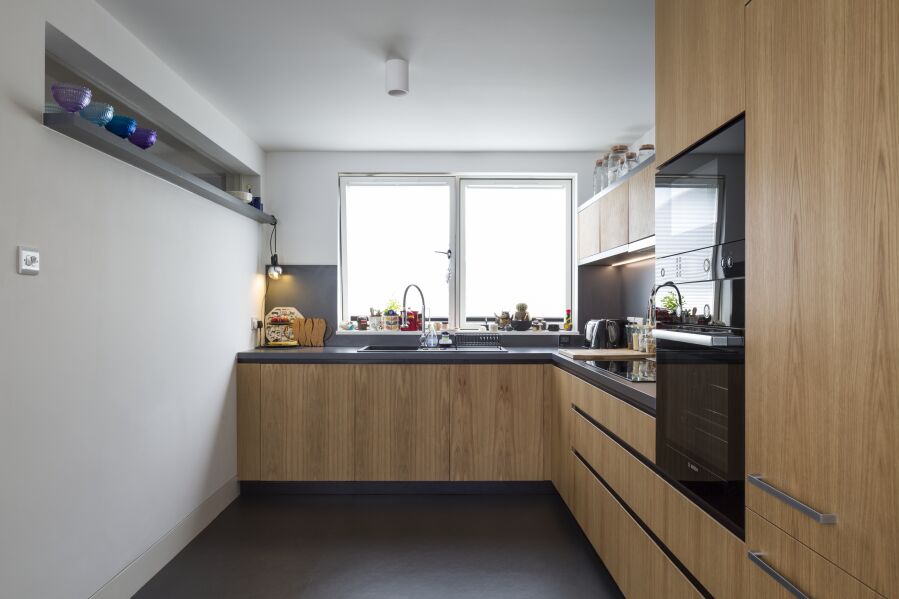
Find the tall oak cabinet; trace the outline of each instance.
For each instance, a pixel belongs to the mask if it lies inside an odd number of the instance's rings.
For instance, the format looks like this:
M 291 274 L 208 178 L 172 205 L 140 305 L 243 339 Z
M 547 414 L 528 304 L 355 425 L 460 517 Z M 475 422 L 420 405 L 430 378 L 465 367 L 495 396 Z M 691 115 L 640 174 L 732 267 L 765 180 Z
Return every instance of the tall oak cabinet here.
M 747 550 L 762 552 L 764 563 L 812 596 L 865 596 L 872 589 L 887 597 L 899 597 L 899 358 L 899 321 L 895 314 L 899 280 L 899 3 L 895 0 L 753 0 L 746 6 L 747 182 L 746 197 L 747 235 L 746 362 L 747 473 L 762 482 L 747 485 Z M 834 579 L 859 586 L 851 595 L 822 577 L 826 570 Z M 753 584 L 763 584 L 766 577 L 755 567 Z M 856 580 L 836 577 L 834 564 Z M 782 530 L 794 540 L 775 540 Z M 799 558 L 810 549 L 817 554 Z

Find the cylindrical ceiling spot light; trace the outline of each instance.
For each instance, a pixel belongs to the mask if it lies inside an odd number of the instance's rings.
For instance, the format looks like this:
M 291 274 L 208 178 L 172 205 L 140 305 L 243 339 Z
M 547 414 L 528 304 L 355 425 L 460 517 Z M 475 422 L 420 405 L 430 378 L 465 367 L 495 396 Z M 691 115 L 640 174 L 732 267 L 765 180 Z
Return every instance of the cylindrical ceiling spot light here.
M 395 58 L 387 60 L 386 65 L 386 90 L 389 95 L 394 96 L 403 96 L 409 94 L 409 66 L 407 60 Z

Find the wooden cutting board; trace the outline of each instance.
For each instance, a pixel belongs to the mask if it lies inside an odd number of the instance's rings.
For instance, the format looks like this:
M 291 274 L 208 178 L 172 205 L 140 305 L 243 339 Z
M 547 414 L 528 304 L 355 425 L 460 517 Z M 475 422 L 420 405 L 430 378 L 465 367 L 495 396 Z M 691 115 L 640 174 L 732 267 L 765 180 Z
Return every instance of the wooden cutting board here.
M 577 360 L 614 360 L 641 359 L 649 357 L 647 353 L 626 349 L 595 349 L 577 348 L 575 349 L 560 349 L 559 353 L 564 356 Z

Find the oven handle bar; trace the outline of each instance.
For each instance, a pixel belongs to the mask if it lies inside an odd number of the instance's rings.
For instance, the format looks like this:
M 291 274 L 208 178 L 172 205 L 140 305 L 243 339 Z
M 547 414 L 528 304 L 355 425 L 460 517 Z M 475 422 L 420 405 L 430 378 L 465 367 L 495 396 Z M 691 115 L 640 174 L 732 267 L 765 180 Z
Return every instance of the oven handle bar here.
M 656 339 L 660 339 L 710 347 L 726 346 L 735 347 L 740 347 L 744 346 L 744 339 L 742 336 L 730 335 L 708 335 L 679 331 L 668 329 L 655 329 L 652 334 Z
M 749 474 L 747 477 L 748 482 L 765 492 L 784 502 L 791 507 L 799 511 L 819 524 L 827 525 L 836 524 L 837 520 L 837 514 L 819 512 L 814 509 L 766 482 L 761 475 L 755 475 Z
M 797 587 L 788 579 L 762 559 L 763 553 L 759 552 L 749 551 L 748 556 L 749 560 L 761 569 L 791 594 L 798 599 L 811 599 Z

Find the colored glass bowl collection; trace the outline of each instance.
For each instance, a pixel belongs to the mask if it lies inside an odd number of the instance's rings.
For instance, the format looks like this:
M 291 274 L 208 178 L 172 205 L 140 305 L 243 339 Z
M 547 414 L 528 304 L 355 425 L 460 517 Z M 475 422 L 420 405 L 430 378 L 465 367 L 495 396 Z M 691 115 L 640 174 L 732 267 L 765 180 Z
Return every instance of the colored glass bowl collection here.
M 71 113 L 79 112 L 82 117 L 97 126 L 104 127 L 112 133 L 124 139 L 145 150 L 154 145 L 157 140 L 157 132 L 153 129 L 137 127 L 137 122 L 134 118 L 122 115 L 116 115 L 113 106 L 103 103 L 91 102 L 92 92 L 89 88 L 75 84 L 61 83 L 54 83 L 51 87 L 51 93 L 54 100 L 63 111 Z M 55 106 L 47 105 L 44 112 L 60 112 Z

